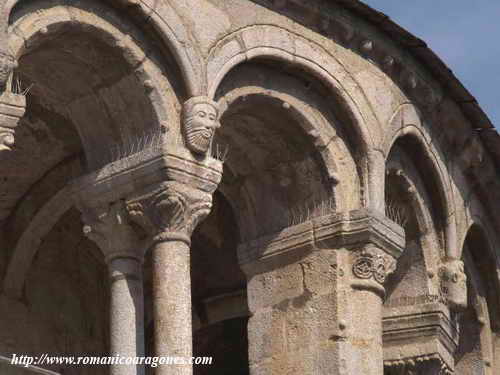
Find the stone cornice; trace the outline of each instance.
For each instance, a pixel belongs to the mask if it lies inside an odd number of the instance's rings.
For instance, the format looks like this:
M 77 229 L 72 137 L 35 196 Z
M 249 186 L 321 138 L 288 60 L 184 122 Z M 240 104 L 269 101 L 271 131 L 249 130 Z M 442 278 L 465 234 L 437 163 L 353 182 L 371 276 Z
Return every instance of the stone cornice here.
M 454 364 L 453 354 L 458 346 L 458 332 L 448 317 L 444 305 L 437 303 L 432 303 L 412 312 L 408 311 L 402 312 L 397 315 L 387 316 L 383 319 L 384 358 L 386 363 L 395 364 L 404 359 L 410 359 L 417 356 L 424 355 L 428 357 L 438 356 L 449 369 L 453 368 Z
M 145 193 L 156 185 L 166 181 L 174 181 L 188 185 L 194 189 L 210 194 L 215 191 L 222 178 L 222 163 L 218 160 L 206 157 L 203 161 L 196 160 L 187 150 L 178 149 L 175 153 L 165 152 L 165 154 L 152 154 L 146 150 L 108 164 L 102 168 L 89 174 L 83 176 L 73 181 L 72 187 L 75 199 L 82 202 L 86 205 L 94 206 L 116 201 L 122 199 L 132 198 Z
M 313 220 L 314 224 L 315 239 L 318 246 L 322 248 L 356 247 L 360 244 L 371 244 L 382 249 L 391 256 L 398 259 L 404 249 L 405 243 L 405 237 L 403 228 L 383 215 L 373 210 L 362 209 L 343 213 L 320 217 Z
M 362 209 L 343 213 L 337 213 L 316 218 L 300 224 L 292 226 L 274 234 L 241 244 L 238 248 L 239 261 L 241 265 L 271 258 L 293 252 L 309 252 L 319 248 L 329 248 L 334 249 L 343 247 L 359 249 L 367 245 L 372 245 L 380 248 L 394 258 L 398 258 L 404 249 L 405 243 L 404 232 L 402 228 L 379 213 L 366 209 Z
M 73 199 L 82 212 L 99 212 L 111 205 L 122 204 L 126 211 L 127 220 L 131 220 L 143 230 L 149 246 L 158 242 L 177 240 L 189 244 L 192 232 L 199 222 L 209 214 L 212 206 L 212 195 L 222 178 L 222 162 L 207 157 L 201 161 L 196 159 L 186 150 L 177 147 L 174 153 L 163 154 L 147 149 L 109 164 L 99 170 L 74 180 L 72 185 Z M 101 235 L 98 230 L 94 240 L 105 244 L 110 241 L 112 234 Z M 86 226 L 88 236 L 93 236 L 92 223 Z M 102 220 L 93 220 L 95 227 L 103 227 Z M 110 252 L 116 251 L 115 246 L 111 246 Z

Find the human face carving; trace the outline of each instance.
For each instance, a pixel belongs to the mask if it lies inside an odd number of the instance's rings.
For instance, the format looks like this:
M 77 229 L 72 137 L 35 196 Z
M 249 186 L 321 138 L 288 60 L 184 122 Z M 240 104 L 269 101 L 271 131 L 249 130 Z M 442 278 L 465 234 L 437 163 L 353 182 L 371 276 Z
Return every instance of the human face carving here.
M 464 265 L 462 261 L 458 260 L 454 260 L 447 263 L 441 270 L 441 289 L 450 306 L 453 310 L 458 311 L 465 309 L 467 306 L 467 277 L 464 271 Z
M 200 102 L 201 103 L 195 103 L 187 112 L 184 123 L 185 131 L 185 138 L 187 147 L 193 152 L 199 154 L 206 154 L 208 151 L 212 142 L 215 131 L 219 126 L 218 119 L 218 114 L 216 109 L 212 104 Z

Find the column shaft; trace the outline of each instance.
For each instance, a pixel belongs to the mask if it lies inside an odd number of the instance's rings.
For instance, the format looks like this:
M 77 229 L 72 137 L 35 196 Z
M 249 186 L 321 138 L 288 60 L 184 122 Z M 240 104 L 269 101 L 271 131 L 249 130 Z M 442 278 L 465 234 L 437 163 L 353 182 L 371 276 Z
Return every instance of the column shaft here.
M 348 374 L 380 375 L 384 374 L 383 365 L 382 324 L 382 301 L 381 297 L 371 290 L 361 290 L 353 289 L 348 299 L 348 305 L 346 310 L 350 312 L 344 319 L 347 323 L 347 342 L 348 342 L 346 363 L 347 361 Z
M 111 346 L 110 351 L 111 356 L 118 355 L 122 357 L 129 357 L 133 358 L 143 356 L 145 352 L 144 345 L 144 307 L 143 294 L 142 265 L 138 260 L 131 258 L 116 258 L 109 261 L 108 265 L 110 277 L 110 291 L 111 295 L 110 312 L 110 342 Z M 110 371 L 110 375 L 145 375 L 144 365 L 138 365 L 116 364 L 111 366 Z
M 163 357 L 183 357 L 190 360 L 192 354 L 192 323 L 191 300 L 190 253 L 190 247 L 183 241 L 167 241 L 158 243 L 152 249 L 154 316 L 155 355 Z M 184 365 L 160 364 L 156 370 L 155 375 L 189 375 L 193 373 L 192 365 Z

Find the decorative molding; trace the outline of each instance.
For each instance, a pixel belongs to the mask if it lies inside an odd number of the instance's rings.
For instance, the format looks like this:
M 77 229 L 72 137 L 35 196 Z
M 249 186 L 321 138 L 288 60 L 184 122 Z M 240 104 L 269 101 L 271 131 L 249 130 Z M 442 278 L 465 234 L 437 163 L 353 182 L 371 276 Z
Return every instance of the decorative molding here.
M 446 307 L 439 302 L 426 304 L 425 306 L 411 306 L 394 308 L 389 311 L 385 310 L 385 315 L 382 322 L 383 326 L 384 357 L 387 363 L 397 363 L 403 358 L 414 358 L 420 356 L 427 356 L 431 357 L 437 355 L 448 368 L 453 368 L 454 364 L 454 355 L 459 343 L 459 334 L 453 321 L 450 320 Z
M 409 61 L 408 56 L 403 53 L 398 46 L 392 42 L 380 42 L 384 39 L 379 37 L 374 38 L 369 28 L 359 27 L 351 17 L 346 17 L 343 11 L 325 11 L 324 7 L 318 6 L 314 2 L 305 2 L 301 0 L 288 0 L 286 7 L 278 7 L 270 0 L 257 0 L 262 4 L 278 11 L 286 12 L 287 16 L 314 29 L 319 33 L 343 46 L 375 64 L 388 75 L 402 88 L 409 97 L 418 102 L 421 107 L 431 112 L 443 99 L 443 90 L 441 85 L 437 84 L 425 73 L 417 68 L 417 62 L 413 58 Z
M 277 233 L 253 240 L 239 245 L 238 254 L 240 265 L 244 265 L 293 253 L 307 253 L 317 248 L 332 249 L 347 247 L 354 251 L 371 246 L 384 250 L 385 255 L 396 260 L 404 250 L 405 242 L 404 230 L 398 225 L 379 213 L 366 209 L 361 209 L 342 213 L 336 213 L 318 217 L 299 224 L 291 226 Z M 381 276 L 376 276 L 381 280 Z
M 166 181 L 177 181 L 198 190 L 211 194 L 216 190 L 222 178 L 222 163 L 210 157 L 205 158 L 202 163 L 195 159 L 188 150 L 178 148 L 170 152 L 163 151 L 158 154 L 154 154 L 139 152 L 124 159 L 115 161 L 96 171 L 83 176 L 73 181 L 73 191 L 76 200 L 86 202 L 83 206 L 93 206 L 106 205 L 113 202 L 135 196 L 142 191 L 158 190 L 158 185 Z
M 453 373 L 452 369 L 446 365 L 446 364 L 438 354 L 433 354 L 429 355 L 422 355 L 414 357 L 404 358 L 398 360 L 388 361 L 384 361 L 384 373 L 387 375 L 416 375 L 420 374 L 433 375 L 452 375 Z

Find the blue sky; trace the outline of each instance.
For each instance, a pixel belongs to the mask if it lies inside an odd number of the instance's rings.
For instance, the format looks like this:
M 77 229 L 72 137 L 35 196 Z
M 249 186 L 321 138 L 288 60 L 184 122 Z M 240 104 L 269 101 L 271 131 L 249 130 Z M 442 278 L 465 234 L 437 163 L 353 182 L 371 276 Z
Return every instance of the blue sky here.
M 444 61 L 476 99 L 498 129 L 500 128 L 500 1 L 496 0 L 422 0 L 418 1 L 398 0 L 362 0 L 363 2 L 384 13 L 400 25 L 425 41 L 432 50 Z

